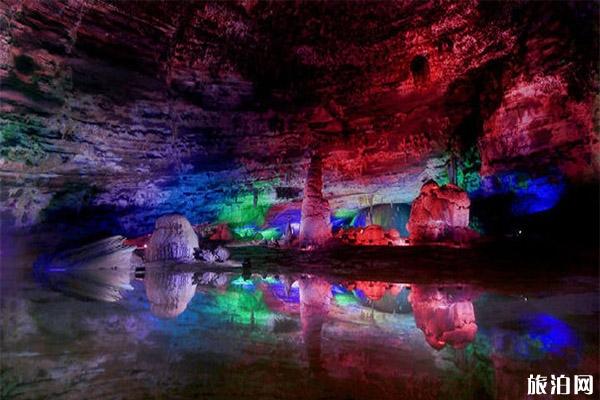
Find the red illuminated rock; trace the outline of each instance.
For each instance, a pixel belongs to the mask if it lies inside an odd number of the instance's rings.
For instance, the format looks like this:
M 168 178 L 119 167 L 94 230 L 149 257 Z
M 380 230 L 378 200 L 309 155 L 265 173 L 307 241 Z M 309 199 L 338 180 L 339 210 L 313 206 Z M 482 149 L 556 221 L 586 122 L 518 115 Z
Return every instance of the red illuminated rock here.
M 155 229 L 148 243 L 145 253 L 145 258 L 147 261 L 168 260 L 193 260 L 194 256 L 194 249 L 199 247 L 198 237 L 188 220 L 184 216 L 177 214 L 170 214 L 158 218 L 155 225 Z
M 597 155 L 600 151 L 600 146 L 593 120 L 592 109 L 569 97 L 569 84 L 562 76 L 540 74 L 532 77 L 520 76 L 514 87 L 506 91 L 499 107 L 484 124 L 484 134 L 480 141 L 482 165 L 481 175 L 491 175 L 507 171 L 537 169 L 550 167 L 559 168 L 563 174 L 573 179 L 588 179 L 597 174 L 598 162 Z M 538 154 L 546 154 L 541 160 Z
M 374 301 L 378 301 L 382 299 L 387 292 L 394 297 L 398 295 L 402 289 L 404 285 L 394 283 L 378 281 L 357 281 L 348 288 L 352 290 L 356 289 L 361 290 L 369 300 Z
M 144 249 L 146 248 L 151 236 L 149 233 L 148 235 L 144 235 L 139 237 L 126 239 L 124 243 L 129 246 L 133 246 L 137 248 L 138 249 Z
M 233 236 L 227 224 L 220 224 L 216 226 L 215 226 L 213 230 L 211 235 L 209 237 L 210 240 L 223 241 L 228 241 L 233 240 Z
M 468 231 L 470 201 L 465 191 L 454 185 L 449 184 L 440 187 L 435 181 L 429 181 L 422 187 L 419 195 L 413 203 L 407 227 L 411 243 L 447 241 L 460 241 L 470 238 Z
M 89 231 L 108 225 L 134 237 L 150 230 L 157 212 L 183 212 L 194 224 L 219 214 L 225 203 L 235 203 L 235 196 L 258 181 L 275 182 L 287 191 L 265 190 L 266 198 L 275 203 L 295 201 L 303 185 L 306 150 L 325 144 L 326 195 L 333 208 L 363 208 L 370 205 L 413 202 L 424 179 L 438 179 L 447 174 L 449 141 L 475 151 L 482 177 L 516 169 L 544 173 L 557 168 L 573 184 L 597 178 L 599 150 L 595 120 L 597 87 L 597 11 L 592 2 L 494 2 L 476 1 L 424 2 L 417 7 L 410 2 L 319 2 L 308 7 L 302 2 L 259 2 L 251 8 L 235 2 L 11 1 L 0 7 L 0 19 L 7 22 L 0 32 L 0 93 L 2 136 L 0 160 L 3 194 L 0 205 L 3 227 L 25 228 L 42 222 L 54 227 L 53 212 L 63 216 L 85 207 Z M 111 222 L 98 210 L 111 210 Z
M 320 155 L 312 155 L 307 175 L 304 191 L 304 198 L 302 203 L 300 228 L 299 237 L 300 245 L 304 247 L 315 245 L 317 246 L 325 244 L 332 236 L 330 218 L 330 210 L 328 201 L 323 198 L 322 191 L 323 184 L 322 177 L 322 161 Z
M 400 233 L 395 229 L 384 230 L 380 225 L 370 225 L 364 228 L 356 228 L 352 227 L 348 228 L 342 228 L 336 233 L 335 237 L 343 243 L 348 244 L 366 246 L 387 246 L 392 245 L 396 246 L 405 244 L 405 240 L 400 237 Z
M 472 300 L 474 293 L 467 288 L 440 287 L 432 285 L 422 285 L 412 284 L 409 299 L 417 327 L 422 330 L 428 343 L 438 351 L 448 344 L 457 349 L 463 348 L 474 340 L 477 332 L 477 327 Z

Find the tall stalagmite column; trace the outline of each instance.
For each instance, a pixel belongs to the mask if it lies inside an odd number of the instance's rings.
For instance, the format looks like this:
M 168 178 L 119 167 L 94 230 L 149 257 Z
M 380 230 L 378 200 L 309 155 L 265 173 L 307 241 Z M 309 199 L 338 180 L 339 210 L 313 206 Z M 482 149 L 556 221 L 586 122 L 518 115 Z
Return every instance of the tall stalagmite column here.
M 322 245 L 331 238 L 330 210 L 328 201 L 322 197 L 322 191 L 323 184 L 322 177 L 322 160 L 320 155 L 314 154 L 311 158 L 304 190 L 304 196 L 302 204 L 300 230 L 299 237 L 300 245 L 304 247 L 312 245 Z

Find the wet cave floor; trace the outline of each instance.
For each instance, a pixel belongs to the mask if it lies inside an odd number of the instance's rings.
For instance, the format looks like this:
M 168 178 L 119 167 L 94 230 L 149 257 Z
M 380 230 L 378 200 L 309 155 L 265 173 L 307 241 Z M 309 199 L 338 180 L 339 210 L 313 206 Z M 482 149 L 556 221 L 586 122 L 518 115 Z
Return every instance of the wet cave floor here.
M 570 251 L 552 246 L 540 247 L 509 243 L 470 249 L 434 247 L 341 247 L 311 252 L 254 247 L 231 247 L 233 260 L 250 260 L 251 270 L 175 264 L 150 265 L 134 274 L 129 267 L 116 266 L 100 271 L 54 271 L 61 279 L 43 279 L 31 269 L 44 249 L 23 237 L 3 247 L 1 307 L 2 322 L 0 383 L 3 399 L 246 399 L 527 399 L 528 375 L 594 376 L 594 393 L 598 393 L 599 314 L 598 255 L 595 251 Z M 591 398 L 584 394 L 572 396 L 568 398 Z

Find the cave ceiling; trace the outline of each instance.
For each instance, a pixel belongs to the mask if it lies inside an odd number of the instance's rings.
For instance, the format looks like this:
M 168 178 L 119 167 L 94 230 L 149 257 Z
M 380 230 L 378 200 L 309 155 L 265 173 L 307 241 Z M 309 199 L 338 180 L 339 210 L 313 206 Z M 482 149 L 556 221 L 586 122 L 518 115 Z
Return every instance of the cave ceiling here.
M 195 224 L 222 218 L 249 193 L 268 204 L 296 204 L 301 197 L 310 153 L 319 152 L 323 157 L 324 192 L 334 209 L 363 207 L 381 203 L 410 203 L 426 180 L 448 181 L 448 165 L 457 161 L 463 187 L 473 194 L 497 190 L 507 175 L 564 182 L 582 182 L 597 177 L 597 94 L 598 4 L 594 2 L 362 1 L 352 2 L 278 2 L 240 1 L 220 2 L 72 1 L 1 1 L 0 99 L 2 204 L 3 219 L 15 227 L 55 221 L 72 210 L 109 210 L 121 230 L 142 232 L 163 212 L 181 211 Z

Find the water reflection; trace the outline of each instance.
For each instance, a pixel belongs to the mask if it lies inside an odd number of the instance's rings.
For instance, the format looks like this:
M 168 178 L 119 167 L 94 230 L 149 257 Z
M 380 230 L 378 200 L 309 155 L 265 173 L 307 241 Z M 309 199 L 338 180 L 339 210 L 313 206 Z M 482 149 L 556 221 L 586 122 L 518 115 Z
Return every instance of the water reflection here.
M 328 316 L 329 312 L 332 294 L 331 291 L 331 284 L 322 278 L 314 277 L 302 277 L 299 281 L 300 315 L 301 319 L 302 333 L 310 370 L 314 373 L 318 374 L 322 372 L 321 348 L 322 328 Z
M 34 266 L 34 271 L 39 282 L 61 292 L 77 297 L 94 300 L 113 302 L 122 299 L 124 291 L 133 289 L 130 283 L 132 273 L 131 268 L 131 259 L 134 248 L 123 245 L 123 237 L 113 237 L 72 250 L 63 251 L 53 255 L 40 257 Z
M 153 314 L 162 318 L 173 318 L 183 313 L 196 292 L 196 285 L 193 272 L 185 272 L 177 273 L 161 270 L 151 269 L 146 271 L 144 279 L 145 292 L 150 305 L 150 309 Z
M 476 292 L 468 286 L 447 286 L 414 284 L 409 297 L 417 327 L 422 330 L 428 343 L 435 349 L 441 349 L 447 344 L 457 349 L 463 348 L 474 340 L 477 332 L 474 309 L 472 301 Z
M 37 364 L 58 383 L 75 379 L 61 362 L 95 371 L 86 377 L 88 385 L 111 381 L 125 372 L 144 389 L 139 392 L 127 392 L 127 386 L 113 386 L 115 397 L 149 398 L 148 391 L 165 395 L 176 388 L 182 398 L 240 398 L 241 390 L 258 398 L 284 392 L 286 398 L 417 398 L 524 399 L 528 373 L 597 373 L 597 332 L 586 322 L 598 316 L 597 290 L 577 290 L 572 293 L 508 293 L 464 283 L 383 281 L 359 279 L 341 279 L 324 274 L 252 272 L 251 268 L 232 272 L 167 265 L 150 265 L 136 277 L 131 268 L 119 268 L 114 258 L 91 264 L 72 254 L 37 262 L 38 282 L 61 293 L 50 295 L 37 287 L 34 298 L 23 297 L 10 302 L 3 300 L 3 329 L 13 329 L 15 336 L 2 338 L 2 348 L 15 349 L 4 357 L 15 373 L 40 386 L 39 393 L 47 393 L 51 384 L 36 376 Z M 81 298 L 99 301 L 82 303 Z

